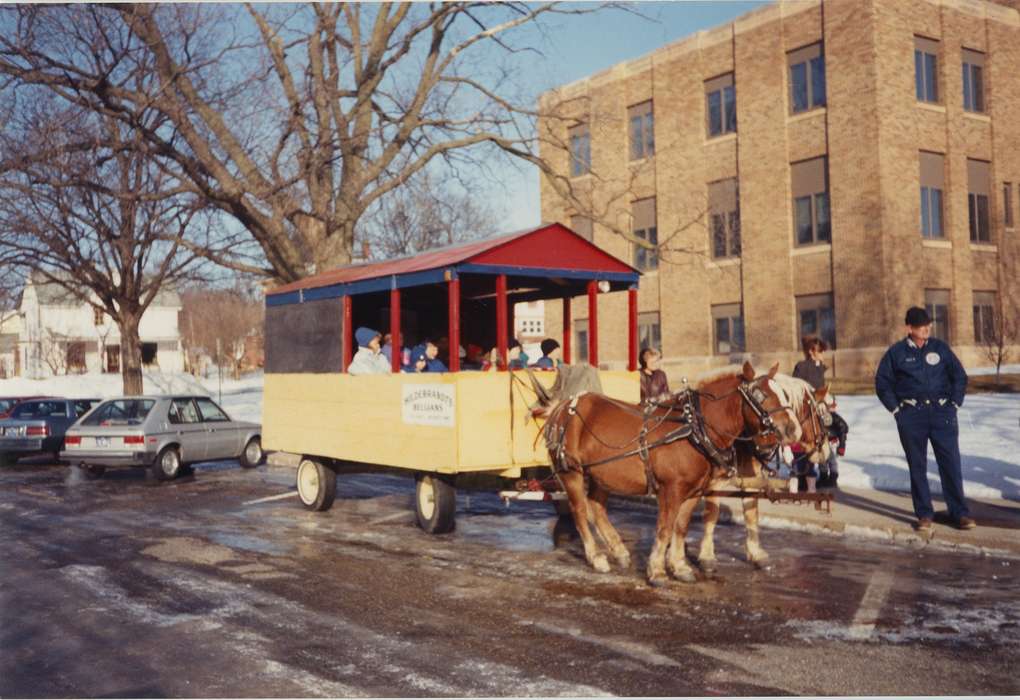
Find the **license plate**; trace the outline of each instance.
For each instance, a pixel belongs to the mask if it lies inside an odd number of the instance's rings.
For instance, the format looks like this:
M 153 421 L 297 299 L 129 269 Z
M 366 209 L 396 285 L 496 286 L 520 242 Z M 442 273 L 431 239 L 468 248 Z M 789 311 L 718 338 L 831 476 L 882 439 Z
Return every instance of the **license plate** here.
M 95 437 L 97 447 L 108 447 L 110 444 L 110 439 L 107 437 Z

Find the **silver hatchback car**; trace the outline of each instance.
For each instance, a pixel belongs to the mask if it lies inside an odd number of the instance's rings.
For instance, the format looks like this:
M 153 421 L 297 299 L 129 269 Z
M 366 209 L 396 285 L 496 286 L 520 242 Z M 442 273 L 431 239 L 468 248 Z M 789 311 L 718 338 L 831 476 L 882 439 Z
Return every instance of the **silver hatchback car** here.
M 232 420 L 213 400 L 205 396 L 175 395 L 176 396 L 128 397 L 107 400 L 94 407 L 66 432 L 61 458 L 70 464 L 80 466 L 89 478 L 99 478 L 109 466 L 147 467 L 159 481 L 176 478 L 183 468 L 193 463 L 237 458 L 244 468 L 253 468 L 263 461 L 260 424 Z

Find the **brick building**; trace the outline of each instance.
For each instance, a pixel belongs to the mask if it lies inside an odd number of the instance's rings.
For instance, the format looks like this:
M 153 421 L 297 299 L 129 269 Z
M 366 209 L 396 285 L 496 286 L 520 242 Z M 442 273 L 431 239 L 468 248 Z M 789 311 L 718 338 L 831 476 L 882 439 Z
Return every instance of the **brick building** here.
M 948 338 L 968 366 L 986 364 L 981 347 L 994 314 L 1018 317 L 1020 240 L 1015 226 L 1020 186 L 1020 7 L 1018 0 L 807 0 L 767 5 L 724 26 L 705 31 L 541 96 L 541 125 L 542 153 L 563 177 L 542 179 L 542 220 L 565 222 L 614 254 L 645 270 L 638 296 L 641 344 L 661 345 L 670 374 L 691 373 L 747 356 L 762 364 L 780 359 L 786 372 L 799 357 L 799 336 L 810 331 L 826 337 L 836 348 L 830 364 L 837 377 L 869 375 L 889 343 L 902 335 L 903 312 L 909 305 L 926 305 L 936 320 L 935 335 Z M 626 295 L 613 293 L 600 303 L 600 361 L 617 367 L 627 359 Z M 585 348 L 587 305 L 579 298 L 572 309 L 574 348 Z M 548 328 L 562 328 L 562 305 L 546 303 Z M 639 247 L 613 229 L 659 244 L 659 251 Z

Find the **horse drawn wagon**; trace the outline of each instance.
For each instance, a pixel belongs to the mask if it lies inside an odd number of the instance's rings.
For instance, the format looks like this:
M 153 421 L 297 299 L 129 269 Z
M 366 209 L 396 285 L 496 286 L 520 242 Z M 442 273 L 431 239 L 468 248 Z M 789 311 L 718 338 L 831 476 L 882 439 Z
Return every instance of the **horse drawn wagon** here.
M 429 533 L 447 532 L 454 527 L 456 487 L 481 474 L 510 482 L 548 470 L 548 453 L 538 437 L 540 426 L 527 415 L 536 393 L 508 367 L 508 347 L 514 325 L 514 303 L 561 299 L 563 308 L 562 353 L 565 364 L 573 361 L 571 299 L 584 295 L 589 308 L 585 362 L 599 367 L 599 299 L 606 292 L 627 291 L 627 367 L 599 372 L 603 393 L 623 401 L 638 402 L 640 389 L 637 367 L 637 289 L 640 273 L 560 224 L 551 225 L 448 247 L 408 258 L 347 266 L 274 289 L 266 297 L 266 362 L 263 417 L 263 447 L 292 456 L 297 465 L 298 496 L 306 508 L 328 510 L 334 501 L 338 474 L 391 469 L 416 478 L 415 508 L 419 525 Z M 391 334 L 391 373 L 351 376 L 354 330 L 362 325 Z M 402 373 L 400 347 L 438 336 L 446 336 L 448 372 Z M 469 343 L 499 351 L 495 371 L 462 371 L 458 348 Z M 552 385 L 556 372 L 534 372 L 538 383 Z

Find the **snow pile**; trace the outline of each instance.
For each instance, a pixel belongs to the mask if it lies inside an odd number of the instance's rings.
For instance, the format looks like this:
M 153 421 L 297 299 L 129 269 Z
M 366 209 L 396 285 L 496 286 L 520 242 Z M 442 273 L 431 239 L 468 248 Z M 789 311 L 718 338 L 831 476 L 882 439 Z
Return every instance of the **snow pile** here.
M 1020 499 L 1020 394 L 976 394 L 968 396 L 959 414 L 960 438 L 966 493 L 969 497 Z M 909 492 L 908 470 L 893 418 L 874 396 L 838 396 L 838 410 L 851 426 L 846 456 L 840 459 L 840 486 Z M 119 374 L 56 376 L 45 380 L 10 379 L 0 380 L 0 396 L 45 395 L 80 397 L 108 397 L 121 395 L 123 383 Z M 263 375 L 259 372 L 234 380 L 225 377 L 222 382 L 222 404 L 232 418 L 261 422 Z M 147 372 L 143 375 L 145 392 L 154 394 L 175 392 L 205 394 L 217 400 L 220 395 L 220 386 L 216 376 L 197 378 L 190 375 Z M 933 494 L 941 493 L 936 463 L 929 449 L 929 480 Z
M 30 396 L 34 395 L 63 396 L 75 398 L 109 398 L 123 395 L 123 382 L 121 374 L 84 374 L 51 377 L 39 380 L 27 379 L 18 377 L 0 380 L 0 396 Z M 234 380 L 225 375 L 222 381 L 222 406 L 233 419 L 260 422 L 261 414 L 263 376 L 261 371 Z M 219 401 L 221 386 L 215 373 L 208 378 L 195 377 L 185 373 L 174 373 L 145 370 L 143 374 L 143 392 L 148 395 L 167 394 L 171 393 L 207 395 Z

